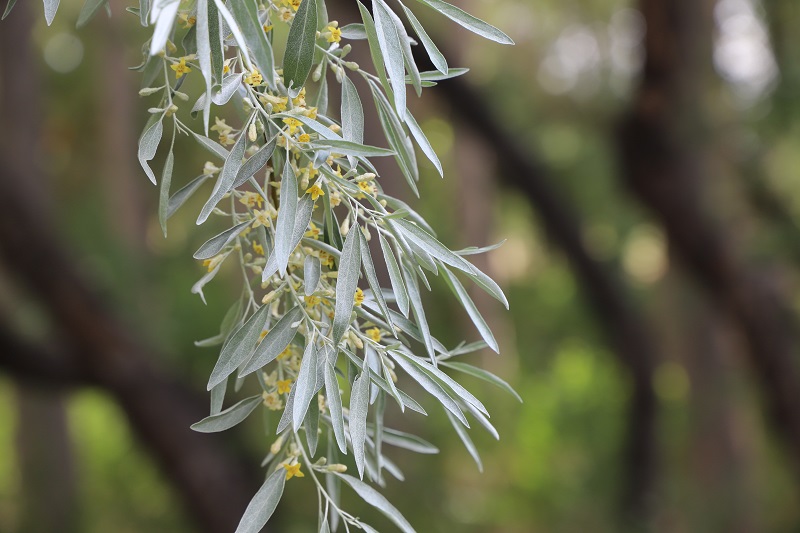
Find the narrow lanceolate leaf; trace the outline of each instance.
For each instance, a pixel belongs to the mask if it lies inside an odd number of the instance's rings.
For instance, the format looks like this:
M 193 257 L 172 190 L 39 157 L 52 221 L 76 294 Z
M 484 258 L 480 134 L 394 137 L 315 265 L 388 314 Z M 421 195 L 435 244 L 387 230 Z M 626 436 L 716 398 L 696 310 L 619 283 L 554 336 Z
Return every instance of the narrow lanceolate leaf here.
M 258 395 L 243 400 L 223 411 L 205 418 L 191 426 L 192 430 L 203 433 L 211 433 L 224 431 L 233 427 L 247 418 L 256 408 L 262 401 L 262 397 Z
M 202 209 L 196 223 L 199 225 L 205 222 L 224 195 L 230 191 L 237 175 L 242 165 L 242 159 L 244 156 L 247 140 L 247 136 L 243 131 L 239 136 L 224 164 L 214 188 L 211 196 Z M 246 120 L 242 130 L 246 130 L 251 120 Z
M 412 309 L 420 332 L 423 338 L 424 344 L 431 360 L 435 365 L 436 361 L 432 338 L 422 302 L 419 286 L 416 280 L 414 273 L 403 264 L 402 269 L 403 275 L 409 295 Z
M 452 291 L 456 296 L 468 314 L 486 343 L 493 351 L 499 353 L 499 347 L 491 330 L 474 303 L 463 286 L 459 281 L 447 268 L 443 266 L 441 271 L 445 280 Z
M 345 140 L 359 144 L 363 144 L 364 128 L 364 114 L 362 105 L 356 88 L 352 81 L 345 75 L 342 81 L 342 98 L 341 107 L 342 135 Z M 351 157 L 351 167 L 353 162 Z
M 356 478 L 345 474 L 336 474 L 344 481 L 367 503 L 374 507 L 392 521 L 399 529 L 405 533 L 416 533 L 410 524 L 394 506 L 390 504 L 386 498 L 370 486 Z
M 252 355 L 256 343 L 266 321 L 269 305 L 263 305 L 234 333 L 229 341 L 223 348 L 219 358 L 212 372 L 208 383 L 207 390 L 211 390 L 214 386 L 229 376 L 245 361 Z
M 44 9 L 45 19 L 48 26 L 51 25 L 56 13 L 59 6 L 60 0 L 44 0 Z
M 411 81 L 417 95 L 421 97 L 421 84 L 420 73 L 414 59 L 410 44 L 411 40 L 407 33 L 404 25 L 400 18 L 393 11 L 389 10 L 390 17 L 395 28 L 401 47 L 405 69 L 408 73 L 408 77 Z M 405 84 L 405 76 L 403 81 Z
M 82 28 L 90 21 L 99 9 L 108 3 L 108 0 L 86 0 L 84 3 L 76 23 L 76 28 Z
M 227 389 L 228 380 L 224 380 L 212 388 L 210 396 L 210 414 L 214 415 L 218 414 L 222 411 L 222 407 Z
M 214 0 L 215 5 L 221 18 L 227 25 L 233 35 L 237 45 L 242 50 L 247 50 L 247 42 L 233 15 L 228 9 L 223 0 Z M 242 56 L 245 66 L 248 70 L 252 70 L 253 66 L 250 61 L 250 54 L 243 54 Z
M 353 383 L 351 391 L 349 425 L 349 429 L 354 456 L 359 475 L 363 479 L 365 459 L 366 423 L 369 405 L 369 390 L 370 380 L 368 375 L 362 373 Z
M 310 403 L 314 397 L 316 392 L 316 381 L 319 352 L 312 341 L 308 345 L 303 356 L 295 387 L 295 399 L 293 407 L 293 426 L 296 432 L 301 427 Z
M 201 1 L 197 3 L 196 26 L 196 31 L 197 53 L 201 71 L 205 84 L 205 94 L 203 110 L 203 115 L 204 133 L 208 135 L 210 112 L 212 81 L 212 60 L 210 36 L 209 29 L 210 25 L 209 14 L 209 1 Z M 213 22 L 218 24 L 218 20 Z
M 237 188 L 243 184 L 252 177 L 264 167 L 273 154 L 276 146 L 276 138 L 274 138 L 263 146 L 244 163 L 240 169 L 233 184 L 232 188 Z
M 362 157 L 379 157 L 396 155 L 393 150 L 372 146 L 344 140 L 322 139 L 312 142 L 312 148 L 331 149 L 337 153 L 344 155 L 348 155 Z
M 169 207 L 169 191 L 172 177 L 174 162 L 174 155 L 172 149 L 169 150 L 162 173 L 162 178 L 160 186 L 159 202 L 159 206 L 158 210 L 159 220 L 164 236 L 167 237 L 167 222 Z
M 412 11 L 404 5 L 402 5 L 404 11 L 408 19 L 421 41 L 432 62 L 439 72 L 446 75 L 448 72 L 448 66 L 445 58 L 438 48 L 429 36 L 424 28 Z
M 416 196 L 420 196 L 416 183 L 418 179 L 418 171 L 412 146 L 398 117 L 386 98 L 381 92 L 377 85 L 370 81 L 370 86 L 384 133 L 390 146 L 397 153 L 396 160 L 409 186 Z
M 254 61 L 264 80 L 270 88 L 274 88 L 274 60 L 271 45 L 258 18 L 258 10 L 255 0 L 240 0 L 229 3 L 234 17 L 243 34 Z
M 485 38 L 502 44 L 513 45 L 514 43 L 512 39 L 499 29 L 473 16 L 457 7 L 442 0 L 417 0 L 434 9 L 452 20 L 463 27 Z
M 289 257 L 293 249 L 293 234 L 298 202 L 298 189 L 296 177 L 287 156 L 280 187 L 280 203 L 276 225 L 275 249 L 274 253 L 278 269 L 282 276 L 286 273 Z
M 313 210 L 315 204 L 309 195 L 305 195 L 299 202 L 297 207 L 292 229 L 291 240 L 288 249 L 293 250 L 302 239 L 304 234 L 307 229 L 312 216 Z M 278 271 L 278 267 L 277 254 L 273 253 L 269 257 L 262 273 L 262 281 L 266 281 L 271 276 Z M 312 239 L 307 239 L 319 245 L 325 244 Z M 280 219 L 280 210 L 279 212 L 279 221 Z
M 151 9 L 151 24 L 155 24 L 155 26 L 151 40 L 150 51 L 151 56 L 157 55 L 160 51 L 164 50 L 167 41 L 174 25 L 180 1 L 176 0 L 165 0 L 155 2 Z
M 358 0 L 357 3 L 364 25 L 365 34 L 368 40 L 368 44 L 373 65 L 378 73 L 381 85 L 388 94 L 391 90 L 389 82 L 386 76 L 385 62 L 381 51 L 376 28 L 372 17 L 368 9 Z
M 392 332 L 396 336 L 393 323 L 380 285 L 367 241 L 361 232 L 359 232 L 361 258 L 361 262 L 369 285 L 384 317 Z
M 309 449 L 310 456 L 315 457 L 319 439 L 319 422 L 320 414 L 319 401 L 314 396 L 309 405 L 307 414 L 305 418 L 304 429 L 306 434 L 306 438 Z
M 462 271 L 491 295 L 497 299 L 508 308 L 508 301 L 499 286 L 484 273 L 458 255 L 450 250 L 429 233 L 417 225 L 405 220 L 400 219 L 391 221 L 391 226 L 400 229 L 406 238 L 413 239 L 415 243 L 431 255 L 444 263 Z
M 478 469 L 482 474 L 483 470 L 482 462 L 477 449 L 468 434 L 466 429 L 461 425 L 451 413 L 445 411 L 453 427 L 465 446 L 471 456 L 478 466 Z
M 282 496 L 286 479 L 285 471 L 282 468 L 272 473 L 255 495 L 247 507 L 235 533 L 258 533 L 268 521 L 274 512 Z
M 410 132 L 423 152 L 443 178 L 443 170 L 442 165 L 435 151 L 416 120 L 410 112 L 406 116 L 406 123 Z
M 439 449 L 432 444 L 415 435 L 389 428 L 384 428 L 383 435 L 383 442 L 390 445 L 412 451 L 416 453 L 425 454 L 439 454 Z
M 155 175 L 147 162 L 154 158 L 163 133 L 163 116 L 157 118 L 143 133 L 139 140 L 138 157 L 141 166 L 152 183 L 156 185 L 156 179 Z
M 321 273 L 321 263 L 318 257 L 310 255 L 307 255 L 304 261 L 304 291 L 306 296 L 312 295 L 315 291 L 320 279 Z
M 520 395 L 505 381 L 493 374 L 487 371 L 469 364 L 457 362 L 446 361 L 439 364 L 446 367 L 463 372 L 470 375 L 495 385 L 515 397 L 519 402 L 523 401 Z
M 358 282 L 361 262 L 359 240 L 356 233 L 361 231 L 360 226 L 356 225 L 350 229 L 345 240 L 339 262 L 338 275 L 336 286 L 336 298 L 333 324 L 331 328 L 331 339 L 336 347 L 347 330 L 354 305 L 354 297 Z
M 342 453 L 346 454 L 347 449 L 342 410 L 342 405 L 338 382 L 334 368 L 329 362 L 324 363 L 325 394 L 329 411 L 336 442 Z
M 393 352 L 390 352 L 393 358 L 406 373 L 416 381 L 428 392 L 432 395 L 449 411 L 456 416 L 461 423 L 469 428 L 469 423 L 458 405 L 442 386 L 428 375 L 410 362 L 404 357 Z
M 299 326 L 296 323 L 302 318 L 302 311 L 299 307 L 295 307 L 289 311 L 272 327 L 264 338 L 256 348 L 251 358 L 243 369 L 238 373 L 240 378 L 260 369 L 278 357 L 286 348 L 294 337 Z
M 5 20 L 5 19 L 11 12 L 16 2 L 16 0 L 8 0 L 8 2 L 4 11 L 1 17 L 0 16 L 0 20 Z
M 410 303 L 400 270 L 390 245 L 382 235 L 379 235 L 379 239 L 382 250 L 389 275 L 396 302 L 402 314 L 407 318 L 409 314 L 409 307 Z
M 199 260 L 209 259 L 216 255 L 235 239 L 241 232 L 251 224 L 250 219 L 237 225 L 213 237 L 204 243 L 195 253 L 193 257 Z
M 293 99 L 304 85 L 313 64 L 317 26 L 317 11 L 316 0 L 304 0 L 300 5 L 296 13 L 289 32 L 283 63 L 284 83 Z
M 391 17 L 391 9 L 381 0 L 373 0 L 373 11 L 375 26 L 379 43 L 394 96 L 395 109 L 400 119 L 404 120 L 406 109 L 406 94 L 404 61 L 401 38 Z
M 179 208 L 183 206 L 188 199 L 210 178 L 206 175 L 202 175 L 194 179 L 171 196 L 169 200 L 167 214 L 167 218 L 170 218 Z

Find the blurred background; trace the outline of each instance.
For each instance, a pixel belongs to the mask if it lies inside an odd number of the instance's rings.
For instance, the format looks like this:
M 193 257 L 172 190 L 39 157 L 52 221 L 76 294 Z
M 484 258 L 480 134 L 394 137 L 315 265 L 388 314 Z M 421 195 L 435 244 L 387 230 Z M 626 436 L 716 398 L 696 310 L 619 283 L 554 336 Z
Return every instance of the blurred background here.
M 422 157 L 421 201 L 414 199 L 391 163 L 382 169 L 384 188 L 410 201 L 453 248 L 506 241 L 502 247 L 476 260 L 505 288 L 510 312 L 478 291 L 472 294 L 497 335 L 502 355 L 479 353 L 470 358 L 518 389 L 524 404 L 482 382 L 465 377 L 467 386 L 487 403 L 501 440 L 473 430 L 486 470 L 481 475 L 442 415 L 435 411 L 427 418 L 387 410 L 387 424 L 418 434 L 440 447 L 439 457 L 391 450 L 407 480 L 389 482 L 384 492 L 421 532 L 800 532 L 800 339 L 797 328 L 800 263 L 800 104 L 800 3 L 793 0 L 460 0 L 455 3 L 506 31 L 518 44 L 504 48 L 467 33 L 420 4 L 413 7 L 453 66 L 470 66 L 469 75 L 442 83 L 409 103 L 446 167 L 443 181 Z M 170 220 L 168 239 L 162 237 L 156 216 L 157 196 L 136 163 L 136 143 L 151 102 L 138 98 L 140 45 L 148 37 L 122 1 L 111 0 L 112 18 L 102 12 L 83 29 L 74 29 L 82 2 L 63 2 L 51 28 L 45 25 L 40 3 L 21 1 L 0 28 L 0 532 L 231 532 L 263 475 L 258 465 L 272 441 L 257 417 L 220 436 L 193 434 L 187 427 L 207 414 L 204 385 L 218 353 L 192 343 L 213 335 L 239 287 L 235 271 L 225 271 L 206 289 L 207 307 L 188 290 L 204 270 L 190 255 L 216 228 L 193 225 L 202 194 Z M 433 332 L 447 345 L 478 338 L 464 312 L 439 281 L 426 299 Z M 308 478 L 291 482 L 269 532 L 315 532 L 316 493 Z M 207 155 L 181 138 L 173 189 L 199 174 Z M 345 507 L 386 532 L 392 526 L 350 493 Z M 358 20 L 353 3 L 327 2 L 341 25 Z M 385 145 L 368 102 L 368 142 Z M 202 92 L 197 75 L 185 85 L 193 95 Z M 368 58 L 355 42 L 354 59 L 366 66 Z

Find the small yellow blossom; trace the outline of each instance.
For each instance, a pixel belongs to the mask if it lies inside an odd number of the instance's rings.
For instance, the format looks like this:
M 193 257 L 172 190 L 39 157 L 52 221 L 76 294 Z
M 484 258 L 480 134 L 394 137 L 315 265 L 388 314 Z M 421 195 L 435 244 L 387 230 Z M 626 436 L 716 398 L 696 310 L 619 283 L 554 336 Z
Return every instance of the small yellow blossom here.
M 278 394 L 287 394 L 291 391 L 292 379 L 286 380 L 279 380 L 277 383 L 278 390 Z
M 312 222 L 310 222 L 310 228 L 304 234 L 305 237 L 310 238 L 317 240 L 319 239 L 319 236 L 321 232 L 319 228 Z
M 335 207 L 341 204 L 341 195 L 339 191 L 337 190 L 332 190 L 330 194 L 330 203 L 332 207 Z
M 306 296 L 304 297 L 305 303 L 307 307 L 312 308 L 316 306 L 321 302 L 321 298 L 317 296 L 312 295 L 310 296 Z
M 325 195 L 324 191 L 318 184 L 314 184 L 314 185 L 307 189 L 306 193 L 311 195 L 312 200 L 316 201 L 319 197 Z
M 327 42 L 332 43 L 336 42 L 337 43 L 341 41 L 341 33 L 342 35 L 341 29 L 333 25 L 329 25 L 326 29 L 328 33 Z
M 263 198 L 258 193 L 246 191 L 240 200 L 241 203 L 250 208 L 258 207 L 261 208 L 263 203 Z
M 286 110 L 288 101 L 288 97 L 281 97 L 272 95 L 267 93 L 259 96 L 259 100 L 264 104 L 271 104 L 273 112 L 282 112 Z
M 297 107 L 305 107 L 306 103 L 305 99 L 306 91 L 305 87 L 303 87 L 298 94 L 292 101 L 294 106 Z
M 255 253 L 262 256 L 264 255 L 264 250 L 262 245 L 258 243 L 253 243 L 252 247 Z
M 284 22 L 288 22 L 292 20 L 294 17 L 294 12 L 293 10 L 289 8 L 284 7 L 279 10 L 279 19 Z
M 226 145 L 232 144 L 235 142 L 231 135 L 234 131 L 232 127 L 228 125 L 224 119 L 220 119 L 217 117 L 215 117 L 215 125 L 210 128 L 210 130 L 218 132 L 219 136 L 219 140 L 221 144 Z
M 298 142 L 302 143 L 306 143 L 310 142 L 311 138 L 309 134 L 305 133 L 304 133 L 297 137 Z
M 335 264 L 334 257 L 330 254 L 321 250 L 319 253 L 319 258 L 321 262 L 322 266 L 326 266 L 330 268 L 333 268 Z
M 176 79 L 179 79 L 186 74 L 188 74 L 192 70 L 186 63 L 186 58 L 180 58 L 179 63 L 171 65 L 170 68 L 175 71 Z
M 262 75 L 255 68 L 244 78 L 244 82 L 253 87 L 257 86 L 262 84 L 263 80 Z
M 364 295 L 362 289 L 358 288 L 357 287 L 355 292 L 354 299 L 354 304 L 357 306 L 361 306 L 364 300 Z
M 309 108 L 304 111 L 304 115 L 311 119 L 315 119 L 317 118 L 318 108 L 316 107 L 312 107 L 310 108 Z
M 268 393 L 264 392 L 262 395 L 264 405 L 269 409 L 275 411 L 279 410 L 283 407 L 283 403 L 278 394 L 274 392 Z
M 255 220 L 252 227 L 256 228 L 260 226 L 271 227 L 271 218 L 266 210 L 263 211 L 259 210 L 254 210 Z
M 377 193 L 377 189 L 372 181 L 363 181 L 357 183 L 360 190 L 369 195 L 374 197 Z
M 300 463 L 296 463 L 292 465 L 283 464 L 284 469 L 287 471 L 286 476 L 287 481 L 293 477 L 297 477 L 299 478 L 304 477 L 304 474 L 300 471 L 301 465 Z
M 297 11 L 302 1 L 303 0 L 282 0 L 281 3 L 282 5 L 290 7 L 295 11 Z
M 290 135 L 294 135 L 297 130 L 303 124 L 298 120 L 290 117 L 283 119 L 283 123 L 289 127 L 289 131 Z
M 225 258 L 227 256 L 224 254 L 219 254 L 211 258 L 203 261 L 203 266 L 206 266 L 209 272 L 213 271 Z
M 273 28 L 273 25 L 265 25 L 267 24 L 263 25 L 263 29 L 265 33 L 269 33 Z
M 375 327 L 365 331 L 365 334 L 372 340 L 377 343 L 380 342 L 381 338 L 381 331 L 379 328 Z
M 203 170 L 203 174 L 207 176 L 211 176 L 220 171 L 221 169 L 208 160 L 204 165 Z

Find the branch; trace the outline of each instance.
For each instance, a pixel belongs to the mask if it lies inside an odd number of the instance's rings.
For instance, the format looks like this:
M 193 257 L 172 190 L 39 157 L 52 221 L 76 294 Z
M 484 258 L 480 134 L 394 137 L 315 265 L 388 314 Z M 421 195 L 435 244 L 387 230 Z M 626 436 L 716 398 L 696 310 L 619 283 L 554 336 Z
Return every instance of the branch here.
M 747 342 L 751 362 L 761 383 L 769 414 L 785 443 L 798 474 L 800 474 L 800 411 L 796 397 L 800 382 L 795 361 L 798 345 L 789 305 L 768 282 L 766 278 L 745 262 L 733 245 L 735 237 L 710 216 L 704 206 L 700 186 L 705 179 L 704 163 L 708 155 L 700 138 L 685 133 L 702 131 L 697 124 L 701 111 L 703 76 L 709 69 L 711 29 L 708 3 L 695 0 L 641 0 L 640 6 L 647 23 L 645 74 L 631 109 L 620 126 L 619 143 L 624 179 L 631 190 L 658 217 L 666 231 L 671 245 L 694 277 L 707 291 L 720 308 L 730 313 Z M 707 26 L 698 27 L 705 19 Z

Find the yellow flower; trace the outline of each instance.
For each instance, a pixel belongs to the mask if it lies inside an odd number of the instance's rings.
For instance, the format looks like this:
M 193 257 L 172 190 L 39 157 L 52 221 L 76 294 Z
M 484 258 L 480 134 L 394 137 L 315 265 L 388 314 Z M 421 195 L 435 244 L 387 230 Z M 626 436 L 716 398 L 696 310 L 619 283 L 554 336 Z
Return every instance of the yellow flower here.
M 319 228 L 312 222 L 310 222 L 310 228 L 304 234 L 305 237 L 310 238 L 317 240 L 318 240 L 319 236 L 321 232 Z
M 170 68 L 175 71 L 176 79 L 180 79 L 183 75 L 188 74 L 192 70 L 186 63 L 186 58 L 180 58 L 179 63 L 171 65 Z
M 377 189 L 372 181 L 363 181 L 357 183 L 360 190 L 367 194 L 374 197 L 377 193 Z
M 270 32 L 273 28 L 273 25 L 265 25 L 267 24 L 263 25 L 263 29 L 265 33 L 266 33 Z
M 324 196 L 325 194 L 322 188 L 318 184 L 314 184 L 314 185 L 307 189 L 306 193 L 311 195 L 312 200 L 316 201 L 320 196 Z
M 298 142 L 302 143 L 306 143 L 310 142 L 311 138 L 309 134 L 305 133 L 304 133 L 299 136 L 298 137 Z
M 308 117 L 308 118 L 315 119 L 317 118 L 318 109 L 316 107 L 313 107 L 309 108 L 304 111 L 304 115 Z
M 377 343 L 380 342 L 381 338 L 381 331 L 379 328 L 375 327 L 365 331 L 365 334 L 372 340 Z
M 283 7 L 279 11 L 279 19 L 284 22 L 288 22 L 292 20 L 294 17 L 294 13 L 291 9 Z
M 282 0 L 281 3 L 282 5 L 290 7 L 295 11 L 297 11 L 302 1 L 303 0 Z
M 194 16 L 190 16 L 184 13 L 179 15 L 178 18 L 181 23 L 183 28 L 186 29 L 191 28 L 196 23 L 196 19 Z
M 326 266 L 329 268 L 333 268 L 335 264 L 334 257 L 330 254 L 323 251 L 319 251 L 319 256 L 322 266 Z
M 263 202 L 263 198 L 257 193 L 248 191 L 244 193 L 243 198 L 240 198 L 240 202 L 248 207 L 253 208 L 257 206 L 261 209 Z
M 307 307 L 312 308 L 319 304 L 321 302 L 321 298 L 316 296 L 310 295 L 312 296 L 305 296 L 304 300 Z
M 297 130 L 303 124 L 299 120 L 292 118 L 284 118 L 282 122 L 289 127 L 289 131 L 290 135 L 294 135 Z
M 254 87 L 262 84 L 263 80 L 262 75 L 255 68 L 244 78 L 245 83 L 249 85 Z
M 225 258 L 227 256 L 224 254 L 219 254 L 211 258 L 203 261 L 203 266 L 206 266 L 209 272 L 213 271 Z
M 303 87 L 298 94 L 299 95 L 292 100 L 294 106 L 297 107 L 305 107 L 306 104 L 305 99 L 306 91 L 305 87 Z
M 336 42 L 337 43 L 341 41 L 341 29 L 332 25 L 328 25 L 326 29 L 329 33 L 327 37 L 327 42 L 332 43 Z
M 263 226 L 267 227 L 271 226 L 271 218 L 266 210 L 262 211 L 258 210 L 254 210 L 255 220 L 252 227 L 256 228 L 263 225 Z
M 272 95 L 267 93 L 259 96 L 259 100 L 264 104 L 271 104 L 273 112 L 281 112 L 286 110 L 288 99 L 287 97 L 281 97 Z
M 341 196 L 338 190 L 332 190 L 330 196 L 330 203 L 332 207 L 335 207 L 341 204 Z
M 361 306 L 364 300 L 364 296 L 363 292 L 360 288 L 356 288 L 356 289 L 354 297 L 354 304 L 357 306 Z
M 296 463 L 292 465 L 283 464 L 284 469 L 287 471 L 286 476 L 287 481 L 293 477 L 297 477 L 299 478 L 304 477 L 304 474 L 300 471 L 301 465 L 300 463 Z
M 263 402 L 268 409 L 275 411 L 279 410 L 283 407 L 283 403 L 280 398 L 278 394 L 274 392 L 268 393 L 264 392 L 266 393 L 262 393 Z
M 253 247 L 254 252 L 259 255 L 264 255 L 264 250 L 262 245 L 258 243 L 253 243 L 252 247 Z
M 291 391 L 292 379 L 286 380 L 279 380 L 277 384 L 278 388 L 278 394 L 287 394 Z

